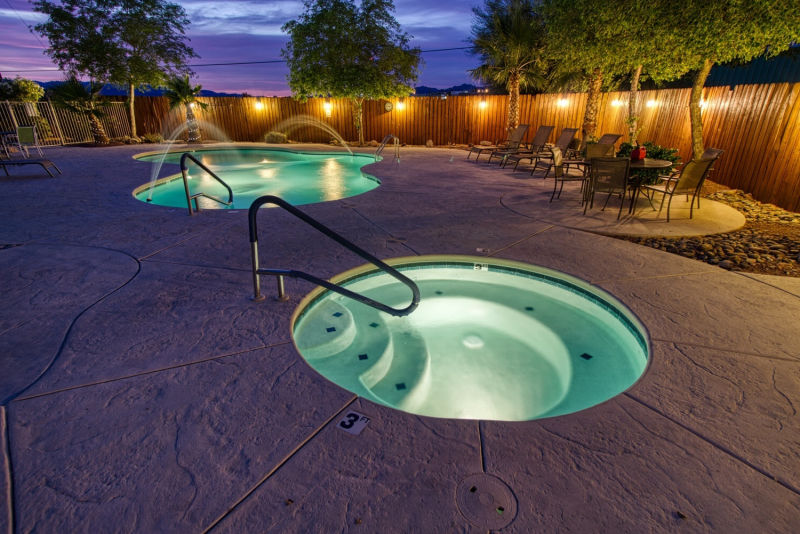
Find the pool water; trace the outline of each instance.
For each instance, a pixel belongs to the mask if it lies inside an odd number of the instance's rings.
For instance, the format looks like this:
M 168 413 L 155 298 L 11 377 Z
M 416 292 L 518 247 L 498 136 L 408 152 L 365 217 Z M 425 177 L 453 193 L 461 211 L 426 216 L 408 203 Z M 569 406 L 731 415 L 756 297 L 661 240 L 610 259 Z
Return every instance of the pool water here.
M 519 421 L 572 413 L 600 403 L 626 390 L 642 375 L 648 363 L 649 347 L 645 331 L 637 319 L 612 296 L 582 281 L 559 272 L 515 262 L 466 257 L 420 258 L 391 263 L 420 286 L 421 296 L 419 307 L 407 317 L 393 317 L 340 295 L 318 289 L 307 296 L 294 315 L 293 332 L 296 347 L 311 367 L 328 379 L 368 400 L 415 414 L 447 418 Z M 362 268 L 335 278 L 348 288 L 397 308 L 410 303 L 409 289 L 387 275 Z
M 361 167 L 375 161 L 374 157 L 362 154 L 336 153 L 298 153 L 285 150 L 263 149 L 208 149 L 192 151 L 193 155 L 229 185 L 233 191 L 233 204 L 229 207 L 205 198 L 199 197 L 200 209 L 247 209 L 255 198 L 265 195 L 277 195 L 294 205 L 299 205 L 340 199 L 357 195 L 375 188 L 380 184 L 378 180 L 361 172 Z M 185 208 L 187 204 L 182 178 L 179 174 L 156 183 L 154 188 L 149 183 L 141 186 L 134 191 L 134 197 L 145 202 L 152 190 L 152 204 Z M 190 193 L 204 192 L 224 200 L 228 198 L 227 190 L 215 180 L 192 162 L 188 160 Z M 166 154 L 150 154 L 137 157 L 138 161 L 151 161 L 158 165 L 164 157 L 164 163 L 178 165 L 183 151 Z

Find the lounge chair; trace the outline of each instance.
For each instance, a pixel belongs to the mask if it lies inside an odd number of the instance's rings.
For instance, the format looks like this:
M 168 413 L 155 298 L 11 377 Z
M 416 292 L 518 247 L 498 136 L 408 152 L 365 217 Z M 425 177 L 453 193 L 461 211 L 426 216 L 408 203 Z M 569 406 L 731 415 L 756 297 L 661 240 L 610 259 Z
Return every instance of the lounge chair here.
M 523 145 L 523 140 L 529 127 L 529 124 L 521 124 L 514 129 L 510 135 L 508 140 L 504 142 L 497 142 L 493 145 L 476 145 L 471 147 L 467 155 L 467 160 L 472 153 L 476 153 L 476 162 L 479 158 L 485 151 L 490 153 L 499 150 L 514 150 L 518 149 L 520 145 Z
M 514 170 L 516 170 L 521 160 L 531 158 L 532 165 L 531 174 L 536 170 L 537 166 L 540 161 L 547 161 L 547 168 L 545 173 L 545 177 L 547 176 L 554 165 L 552 148 L 559 148 L 563 161 L 563 155 L 567 153 L 568 148 L 577 133 L 577 128 L 563 128 L 554 145 L 547 145 L 541 149 L 538 153 L 532 156 L 516 154 L 509 155 L 505 164 L 506 166 L 510 161 L 515 161 Z
M 35 126 L 20 126 L 16 128 L 16 140 L 21 152 L 25 154 L 26 158 L 30 157 L 28 147 L 32 147 L 36 149 L 40 157 L 44 156 L 38 141 L 38 137 Z
M 584 190 L 586 194 L 584 208 L 585 215 L 587 207 L 593 207 L 594 195 L 599 192 L 608 192 L 607 197 L 602 209 L 604 210 L 613 194 L 619 194 L 621 198 L 617 220 L 620 217 L 627 193 L 630 162 L 628 158 L 602 157 L 590 159 L 590 177 L 588 185 Z
M 51 170 L 52 169 L 62 174 L 61 170 L 51 161 L 47 159 L 8 159 L 0 158 L 0 166 L 2 166 L 6 176 L 11 176 L 8 171 L 8 167 L 12 166 L 35 165 L 39 165 L 47 172 L 50 177 L 55 177 Z
M 554 128 L 553 126 L 540 126 L 530 144 L 530 148 L 525 149 L 516 148 L 518 149 L 495 150 L 490 156 L 488 161 L 491 162 L 493 157 L 497 157 L 501 158 L 501 166 L 505 166 L 507 161 L 510 156 L 521 156 L 535 154 L 541 151 L 545 146 L 550 135 Z
M 662 193 L 662 198 L 658 215 L 660 216 L 666 198 L 668 195 L 670 199 L 667 206 L 667 222 L 670 222 L 670 208 L 673 196 L 676 194 L 681 194 L 692 195 L 690 206 L 690 220 L 693 216 L 693 209 L 696 198 L 699 210 L 699 192 L 708 173 L 716 158 L 706 158 L 708 159 L 692 160 L 687 162 L 681 170 L 677 179 L 673 179 L 667 178 L 662 184 L 648 185 L 642 185 L 639 189 L 643 191 L 652 204 L 652 195 L 655 193 Z

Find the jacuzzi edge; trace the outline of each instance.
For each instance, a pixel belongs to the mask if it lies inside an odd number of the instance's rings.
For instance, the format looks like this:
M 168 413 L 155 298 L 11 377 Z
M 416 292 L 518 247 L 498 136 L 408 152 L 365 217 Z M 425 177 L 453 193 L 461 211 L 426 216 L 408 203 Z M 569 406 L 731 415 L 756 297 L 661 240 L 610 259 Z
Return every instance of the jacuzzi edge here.
M 422 255 L 399 257 L 381 260 L 392 266 L 406 264 L 432 264 L 451 263 L 467 265 L 486 264 L 514 271 L 521 275 L 532 272 L 561 283 L 570 285 L 597 302 L 610 313 L 618 317 L 640 343 L 646 358 L 645 369 L 639 379 L 629 387 L 633 387 L 646 373 L 651 361 L 651 342 L 649 330 L 629 307 L 604 289 L 569 274 L 542 266 L 513 260 L 464 255 Z M 293 335 L 296 322 L 300 319 L 306 310 L 328 290 L 319 285 L 303 297 L 295 308 L 290 321 L 290 330 L 295 348 L 299 352 Z M 378 268 L 371 264 L 364 264 L 338 274 L 328 280 L 333 283 L 340 284 L 367 274 L 381 272 Z

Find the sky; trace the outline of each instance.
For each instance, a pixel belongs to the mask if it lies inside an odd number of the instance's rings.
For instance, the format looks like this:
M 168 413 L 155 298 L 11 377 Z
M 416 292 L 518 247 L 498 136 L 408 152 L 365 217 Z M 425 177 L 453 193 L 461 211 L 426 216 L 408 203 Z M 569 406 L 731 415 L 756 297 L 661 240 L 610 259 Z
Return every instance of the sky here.
M 264 1 L 242 0 L 179 0 L 192 23 L 186 34 L 199 57 L 191 62 L 196 75 L 193 81 L 207 89 L 220 92 L 247 93 L 253 96 L 287 96 L 291 94 L 286 81 L 287 67 L 282 63 L 223 66 L 200 66 L 205 64 L 216 63 L 281 60 L 280 52 L 288 38 L 279 30 L 285 22 L 297 18 L 303 11 L 303 1 L 286 0 Z M 43 20 L 43 16 L 32 11 L 32 4 L 26 0 L 0 0 L 0 73 L 7 78 L 19 76 L 40 81 L 62 80 L 63 76 L 43 52 L 47 45 L 46 39 L 29 31 L 28 27 Z M 484 4 L 482 0 L 395 0 L 395 17 L 404 31 L 412 36 L 411 45 L 420 47 L 423 51 L 467 46 L 472 20 L 472 7 Z M 424 52 L 417 85 L 446 88 L 464 83 L 475 83 L 466 71 L 476 66 L 476 59 L 464 50 L 441 52 Z

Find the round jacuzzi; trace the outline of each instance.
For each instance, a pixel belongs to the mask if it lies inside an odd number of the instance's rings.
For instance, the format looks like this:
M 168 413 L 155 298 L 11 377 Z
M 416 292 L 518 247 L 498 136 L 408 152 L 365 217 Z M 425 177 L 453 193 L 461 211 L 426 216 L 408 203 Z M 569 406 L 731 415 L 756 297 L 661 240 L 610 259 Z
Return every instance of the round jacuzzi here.
M 588 408 L 626 391 L 644 373 L 650 357 L 647 332 L 631 311 L 609 294 L 577 278 L 542 267 L 499 259 L 462 256 L 424 256 L 386 261 L 418 285 L 422 296 L 416 310 L 404 317 L 395 317 L 321 287 L 306 296 L 293 316 L 292 329 L 295 345 L 310 366 L 329 380 L 366 399 L 409 413 L 444 418 L 520 421 L 568 414 Z M 332 281 L 397 309 L 409 304 L 411 299 L 408 287 L 369 264 L 336 276 Z

